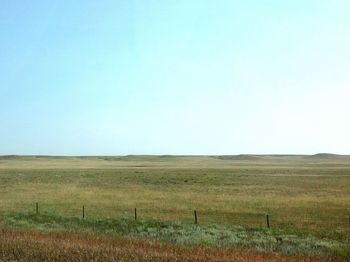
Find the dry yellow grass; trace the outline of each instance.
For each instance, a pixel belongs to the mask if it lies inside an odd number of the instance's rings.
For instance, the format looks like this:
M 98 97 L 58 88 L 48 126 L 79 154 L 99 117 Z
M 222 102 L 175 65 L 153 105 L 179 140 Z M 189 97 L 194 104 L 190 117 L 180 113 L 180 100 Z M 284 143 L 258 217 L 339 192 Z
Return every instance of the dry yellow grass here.
M 133 208 L 137 207 L 140 212 L 140 218 L 190 222 L 193 218 L 192 213 L 194 209 L 198 209 L 201 222 L 229 223 L 256 226 L 265 225 L 264 214 L 270 213 L 272 225 L 314 228 L 333 229 L 339 227 L 347 229 L 349 211 L 348 204 L 350 200 L 350 156 L 275 156 L 201 157 L 156 157 L 150 156 L 70 158 L 66 157 L 51 158 L 43 157 L 0 157 L 0 212 L 11 211 L 21 212 L 34 210 L 34 203 L 39 202 L 41 212 L 53 212 L 65 216 L 80 216 L 81 206 L 85 204 L 87 215 L 97 217 L 119 217 L 123 215 L 132 215 Z
M 274 261 L 278 262 L 291 261 L 313 261 L 317 262 L 326 261 L 342 261 L 340 260 L 325 260 L 317 258 L 302 257 L 296 256 L 285 256 L 278 254 L 268 254 L 259 252 L 245 251 L 240 250 L 197 247 L 192 247 L 137 240 L 127 240 L 114 237 L 98 236 L 86 234 L 60 233 L 47 233 L 27 231 L 0 230 L 0 261 L 88 261 L 238 261 Z
M 284 254 L 304 254 L 327 257 L 346 257 L 349 253 L 349 236 L 350 228 L 348 223 L 350 194 L 350 156 L 292 156 L 174 157 L 170 156 L 160 157 L 151 156 L 67 158 L 55 157 L 0 157 L 0 225 L 42 230 L 69 229 L 70 217 L 81 217 L 82 206 L 85 205 L 85 215 L 90 219 L 125 218 L 133 219 L 133 208 L 137 207 L 139 220 L 149 221 L 154 220 L 181 222 L 187 225 L 193 222 L 193 209 L 197 210 L 200 225 L 211 227 L 212 223 L 242 225 L 248 229 L 266 227 L 265 214 L 269 214 L 272 230 L 284 230 L 282 235 L 297 235 L 304 239 L 303 241 L 294 240 L 293 244 L 283 249 Z M 35 202 L 39 202 L 39 211 L 45 221 L 26 221 L 35 211 Z M 153 258 L 161 251 L 148 248 L 142 256 Z M 33 248 L 36 244 L 27 238 L 23 237 Z M 263 233 L 258 239 L 265 241 L 268 237 Z M 316 236 L 309 241 L 304 241 L 309 235 Z M 204 243 L 209 237 L 202 240 L 198 238 L 198 243 Z M 66 225 L 53 222 L 56 218 Z M 85 223 L 77 226 L 84 231 Z M 244 253 L 245 259 L 248 259 L 251 253 Z M 164 240 L 177 239 L 170 236 Z M 267 255 L 266 259 L 278 257 Z M 68 249 L 74 250 L 73 243 Z M 217 250 L 214 252 L 227 252 L 224 250 Z M 276 250 L 267 248 L 258 250 Z M 309 244 L 305 247 L 304 242 Z

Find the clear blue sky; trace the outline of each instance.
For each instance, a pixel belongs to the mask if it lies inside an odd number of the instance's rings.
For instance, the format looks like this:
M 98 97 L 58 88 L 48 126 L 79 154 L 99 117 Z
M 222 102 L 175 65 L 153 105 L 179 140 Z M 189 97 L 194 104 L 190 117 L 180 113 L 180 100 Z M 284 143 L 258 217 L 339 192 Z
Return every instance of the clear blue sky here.
M 105 155 L 136 154 L 228 154 L 251 153 L 311 153 L 324 152 L 350 154 L 350 1 L 346 0 L 246 0 L 209 1 L 204 0 L 64 1 L 7 0 L 0 3 L 0 154 Z

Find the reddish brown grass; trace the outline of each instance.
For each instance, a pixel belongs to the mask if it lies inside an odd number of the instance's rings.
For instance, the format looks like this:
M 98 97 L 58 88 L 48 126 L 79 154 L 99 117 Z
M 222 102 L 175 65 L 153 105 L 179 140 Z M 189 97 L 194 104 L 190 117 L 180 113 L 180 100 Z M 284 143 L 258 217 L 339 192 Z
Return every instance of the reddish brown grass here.
M 327 260 L 305 257 L 290 257 L 277 254 L 270 254 L 248 251 L 229 249 L 218 249 L 202 247 L 191 247 L 179 245 L 160 243 L 152 241 L 132 240 L 107 236 L 100 236 L 88 234 L 80 234 L 67 232 L 55 233 L 48 233 L 28 231 L 19 231 L 3 229 L 0 232 L 0 261 L 325 261 Z

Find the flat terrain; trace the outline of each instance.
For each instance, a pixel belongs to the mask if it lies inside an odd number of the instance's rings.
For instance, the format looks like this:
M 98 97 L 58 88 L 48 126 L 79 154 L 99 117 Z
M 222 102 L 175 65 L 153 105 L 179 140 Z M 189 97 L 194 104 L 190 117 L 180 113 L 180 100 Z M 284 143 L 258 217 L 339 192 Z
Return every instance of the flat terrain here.
M 260 252 L 252 252 L 228 249 L 214 249 L 202 247 L 189 247 L 181 245 L 173 245 L 142 240 L 129 240 L 107 237 L 98 237 L 91 235 L 84 234 L 60 233 L 43 233 L 28 231 L 16 231 L 2 230 L 0 233 L 2 237 L 0 240 L 0 250 L 7 254 L 2 258 L 11 261 L 19 259 L 30 261 L 96 261 L 96 257 L 101 261 L 203 261 L 277 261 L 281 262 L 288 261 L 309 261 L 320 262 L 326 260 L 296 256 L 285 256 L 277 254 L 268 254 Z
M 194 224 L 193 210 L 197 210 L 199 225 L 240 226 L 259 229 L 266 227 L 266 214 L 269 214 L 271 230 L 285 230 L 281 234 L 304 236 L 312 235 L 320 240 L 329 240 L 330 245 L 336 246 L 334 254 L 346 257 L 349 251 L 350 179 L 350 156 L 342 156 L 326 154 L 319 154 L 310 156 L 239 155 L 234 156 L 142 156 L 108 157 L 34 157 L 6 156 L 0 157 L 0 211 L 3 227 L 16 227 L 49 230 L 56 228 L 45 225 L 38 226 L 33 221 L 26 223 L 28 216 L 35 213 L 35 203 L 39 202 L 39 215 L 46 215 L 54 219 L 60 217 L 69 219 L 82 217 L 82 206 L 85 206 L 86 219 L 133 219 L 135 207 L 137 208 L 138 220 L 188 224 Z M 142 234 L 141 238 L 152 238 L 151 234 Z M 319 255 L 333 253 L 327 251 Z

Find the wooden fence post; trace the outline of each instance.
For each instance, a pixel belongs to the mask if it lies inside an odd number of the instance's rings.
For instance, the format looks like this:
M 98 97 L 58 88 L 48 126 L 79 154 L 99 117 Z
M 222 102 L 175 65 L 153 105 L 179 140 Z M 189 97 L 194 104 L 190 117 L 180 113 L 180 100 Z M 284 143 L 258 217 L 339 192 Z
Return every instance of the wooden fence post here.
M 270 226 L 269 216 L 267 213 L 266 217 L 266 221 L 268 229 Z
M 85 218 L 85 206 L 83 204 L 82 211 L 82 218 Z
M 36 201 L 36 215 L 40 214 L 39 213 L 38 201 L 37 203 Z
M 136 222 L 137 219 L 137 209 L 135 207 L 134 212 L 134 216 Z
M 197 212 L 195 209 L 194 212 L 195 224 L 198 224 L 197 213 Z

